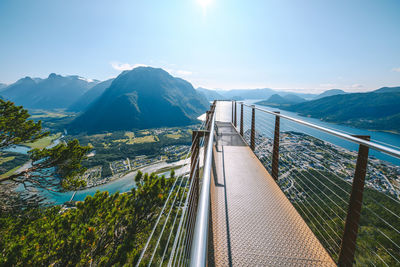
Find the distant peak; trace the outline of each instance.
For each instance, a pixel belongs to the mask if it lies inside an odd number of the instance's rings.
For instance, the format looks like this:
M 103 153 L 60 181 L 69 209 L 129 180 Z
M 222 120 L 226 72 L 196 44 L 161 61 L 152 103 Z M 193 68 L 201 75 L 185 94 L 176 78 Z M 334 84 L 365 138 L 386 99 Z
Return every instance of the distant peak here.
M 22 78 L 17 81 L 17 83 L 24 82 L 35 81 L 29 76 L 25 76 L 27 77 Z
M 168 73 L 168 72 L 161 68 L 157 68 L 145 66 L 141 66 L 134 68 L 132 70 L 128 70 L 124 71 L 119 75 L 134 75 L 138 74 L 151 75 L 165 75 L 173 77 Z
M 141 66 L 134 68 L 129 72 L 140 72 L 144 71 L 153 72 L 163 72 L 168 73 L 168 72 L 161 68 L 157 68 L 148 66 Z
M 47 77 L 50 79 L 55 79 L 53 78 L 61 77 L 61 75 L 57 75 L 56 73 L 52 73 Z
M 346 92 L 340 89 L 330 89 L 323 92 L 339 92 L 346 93 Z

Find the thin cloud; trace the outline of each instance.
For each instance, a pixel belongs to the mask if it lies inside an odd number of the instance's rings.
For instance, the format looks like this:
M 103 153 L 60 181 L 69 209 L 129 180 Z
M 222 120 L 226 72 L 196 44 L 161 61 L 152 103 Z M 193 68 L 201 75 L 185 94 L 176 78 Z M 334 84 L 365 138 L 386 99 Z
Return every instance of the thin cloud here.
M 400 72 L 400 67 L 396 68 L 393 68 L 392 71 L 395 72 Z
M 360 84 L 355 84 L 351 85 L 351 88 L 363 88 L 364 86 Z
M 128 63 L 114 62 L 109 63 L 111 64 L 112 68 L 116 69 L 114 70 L 122 71 L 131 70 L 137 67 L 145 67 L 148 65 L 142 64 L 133 64 L 133 65 Z
M 176 73 L 178 75 L 188 76 L 194 74 L 190 71 L 182 70 L 177 70 Z
M 167 68 L 165 69 L 163 70 L 165 70 L 169 73 L 174 76 L 189 76 L 193 74 L 193 72 L 185 70 L 178 70 Z
M 94 80 L 92 79 L 90 79 L 82 77 L 79 76 L 78 79 L 88 82 L 94 82 Z

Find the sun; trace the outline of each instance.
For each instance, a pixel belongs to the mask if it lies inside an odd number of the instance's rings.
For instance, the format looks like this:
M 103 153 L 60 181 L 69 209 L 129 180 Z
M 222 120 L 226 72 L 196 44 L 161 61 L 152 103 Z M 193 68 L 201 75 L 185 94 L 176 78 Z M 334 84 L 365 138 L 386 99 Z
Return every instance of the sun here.
M 211 4 L 212 0 L 197 0 L 197 1 L 203 8 L 204 9 L 206 8 Z

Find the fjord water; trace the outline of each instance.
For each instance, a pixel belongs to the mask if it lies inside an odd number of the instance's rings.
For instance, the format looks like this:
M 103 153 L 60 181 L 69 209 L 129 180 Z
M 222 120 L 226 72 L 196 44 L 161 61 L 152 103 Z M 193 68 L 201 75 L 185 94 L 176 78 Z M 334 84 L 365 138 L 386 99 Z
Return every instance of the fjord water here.
M 400 150 L 400 135 L 387 132 L 373 131 L 365 129 L 361 129 L 323 121 L 318 119 L 301 116 L 296 113 L 272 107 L 257 105 L 254 106 L 271 111 L 278 111 L 282 114 L 311 123 L 341 132 L 353 135 L 368 135 L 371 137 L 371 141 L 395 149 Z M 353 151 L 358 151 L 358 145 L 340 138 L 320 131 L 285 119 L 281 119 L 281 131 L 295 131 L 307 134 L 341 147 Z M 271 133 L 271 131 L 274 127 L 274 116 L 270 114 L 256 110 L 256 129 L 259 129 L 265 132 Z M 370 149 L 369 155 L 394 164 L 400 167 L 400 159 L 399 159 L 376 150 Z M 261 100 L 245 100 L 244 103 L 250 105 L 251 105 Z M 249 107 L 244 111 L 244 115 L 250 117 L 251 115 Z M 249 123 L 244 122 L 245 129 L 250 127 Z M 237 105 L 238 113 L 236 114 L 240 114 L 240 105 Z M 260 123 L 257 125 L 258 119 Z

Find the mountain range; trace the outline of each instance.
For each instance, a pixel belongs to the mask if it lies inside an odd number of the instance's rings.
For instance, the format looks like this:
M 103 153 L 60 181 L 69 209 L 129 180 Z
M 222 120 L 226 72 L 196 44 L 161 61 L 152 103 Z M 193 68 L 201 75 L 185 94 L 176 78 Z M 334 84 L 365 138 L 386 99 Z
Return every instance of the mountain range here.
M 387 87 L 366 93 L 355 93 L 339 94 L 301 103 L 284 105 L 280 105 L 279 108 L 296 112 L 304 116 L 309 116 L 323 120 L 338 123 L 350 125 L 356 127 L 378 130 L 392 131 L 400 133 L 400 87 Z
M 280 107 L 281 106 L 285 106 L 289 105 L 304 102 L 308 100 L 305 100 L 305 99 L 293 94 L 290 94 L 282 96 L 278 94 L 274 94 L 266 100 L 258 102 L 256 103 L 260 105 L 272 106 L 276 106 Z
M 395 131 L 400 132 L 400 111 L 398 107 L 400 102 L 400 87 L 384 87 L 371 92 L 363 93 L 348 93 L 338 89 L 332 89 L 319 94 L 308 94 L 275 90 L 267 88 L 260 89 L 216 90 L 201 88 L 194 89 L 190 83 L 182 79 L 174 77 L 161 69 L 146 67 L 140 67 L 132 70 L 122 72 L 118 77 L 101 82 L 94 80 L 88 80 L 79 76 L 63 76 L 52 73 L 46 79 L 25 77 L 10 85 L 0 84 L 0 98 L 10 100 L 29 109 L 67 109 L 65 110 L 81 113 L 70 125 L 71 131 L 82 131 L 93 132 L 169 126 L 179 126 L 194 123 L 197 116 L 203 113 L 208 107 L 211 100 L 234 99 L 238 100 L 249 99 L 267 99 L 257 103 L 297 112 L 305 116 L 310 116 L 328 121 L 341 123 L 371 129 Z
M 98 83 L 87 91 L 80 97 L 71 105 L 68 107 L 68 111 L 78 112 L 85 111 L 89 106 L 95 100 L 102 95 L 102 94 L 107 88 L 111 86 L 111 84 L 114 79 L 110 79 L 103 82 Z
M 187 125 L 196 122 L 196 118 L 207 110 L 209 103 L 204 96 L 196 91 L 190 83 L 182 79 L 174 77 L 164 70 L 148 67 L 139 67 L 129 71 L 125 71 L 112 81 L 110 86 L 78 117 L 71 123 L 70 130 L 75 131 L 97 132 L 102 131 L 123 130 L 140 129 L 156 127 L 167 127 Z
M 200 87 L 196 88 L 196 90 L 205 96 L 208 101 L 219 100 L 223 100 L 228 99 L 216 91 L 214 90 L 207 89 Z
M 12 84 L 6 87 L 1 92 L 1 96 L 14 102 L 18 105 L 22 105 L 26 108 L 47 109 L 66 108 L 76 101 L 91 88 L 100 81 L 89 81 L 79 76 L 63 76 L 52 73 L 45 79 L 27 77 L 23 78 Z
M 331 90 L 327 90 L 313 98 L 314 99 L 318 99 L 330 96 L 345 94 L 346 94 L 348 93 L 340 89 L 329 89 Z
M 243 89 L 221 90 L 213 90 L 200 87 L 196 89 L 203 94 L 204 94 L 208 101 L 217 100 L 233 100 L 256 99 L 267 99 L 276 94 L 283 97 L 288 96 L 291 98 L 295 96 L 305 100 L 310 100 L 324 97 L 339 94 L 346 94 L 343 90 L 338 89 L 334 89 L 328 90 L 320 94 L 303 93 L 299 93 L 294 91 L 281 91 L 268 88 L 256 89 Z

